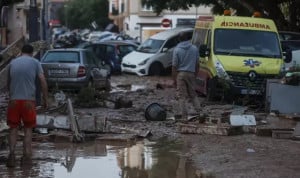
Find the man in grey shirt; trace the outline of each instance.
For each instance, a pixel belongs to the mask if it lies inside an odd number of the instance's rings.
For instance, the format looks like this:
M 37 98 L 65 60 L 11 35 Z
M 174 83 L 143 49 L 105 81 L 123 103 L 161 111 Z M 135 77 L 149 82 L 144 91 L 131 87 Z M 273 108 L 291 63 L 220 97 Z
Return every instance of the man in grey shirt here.
M 9 102 L 7 110 L 7 123 L 10 127 L 9 140 L 9 149 L 10 153 L 8 157 L 7 167 L 15 167 L 15 149 L 17 141 L 17 135 L 18 129 L 22 122 L 24 126 L 24 130 L 23 153 L 22 161 L 26 162 L 31 160 L 32 150 L 31 146 L 32 138 L 32 130 L 36 125 L 36 110 L 35 106 L 36 86 L 36 80 L 39 80 L 41 84 L 43 97 L 43 104 L 44 108 L 48 108 L 47 101 L 48 95 L 47 84 L 44 76 L 42 67 L 38 60 L 32 57 L 33 53 L 33 47 L 30 45 L 24 45 L 22 49 L 22 55 L 12 60 L 8 67 L 8 84 L 7 84 L 9 91 Z
M 179 37 L 180 43 L 179 42 L 173 52 L 172 65 L 172 74 L 175 86 L 176 86 L 176 97 L 178 108 L 179 113 L 175 113 L 175 118 L 178 119 L 188 120 L 188 112 L 186 106 L 187 99 L 191 99 L 192 103 L 200 117 L 201 106 L 196 93 L 195 88 L 195 77 L 198 72 L 199 68 L 199 53 L 197 47 L 191 44 L 188 34 L 182 32 Z

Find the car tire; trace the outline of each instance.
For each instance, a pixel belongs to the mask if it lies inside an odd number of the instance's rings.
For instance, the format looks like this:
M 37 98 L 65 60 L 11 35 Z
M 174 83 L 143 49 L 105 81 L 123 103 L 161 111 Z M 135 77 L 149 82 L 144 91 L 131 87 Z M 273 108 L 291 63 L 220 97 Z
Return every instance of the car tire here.
M 149 69 L 149 75 L 154 76 L 159 76 L 161 75 L 163 71 L 163 67 L 161 63 L 157 62 L 156 62 L 152 64 L 151 65 Z
M 96 87 L 94 86 L 94 82 L 91 78 L 88 83 L 87 87 L 92 88 Z
M 105 64 L 104 66 L 104 70 L 105 68 L 108 72 L 108 76 L 109 78 L 112 74 L 112 66 L 107 64 Z
M 216 98 L 216 81 L 212 79 L 207 79 L 206 84 L 207 82 L 206 87 L 207 85 L 206 90 L 206 100 L 209 101 L 214 101 Z

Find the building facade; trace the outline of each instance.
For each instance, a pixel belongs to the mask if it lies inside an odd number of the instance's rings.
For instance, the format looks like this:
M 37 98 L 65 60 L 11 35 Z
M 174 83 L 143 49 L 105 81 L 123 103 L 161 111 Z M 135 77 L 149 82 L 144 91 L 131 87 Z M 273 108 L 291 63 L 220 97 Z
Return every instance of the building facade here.
M 8 22 L 6 27 L 7 31 L 6 38 L 6 44 L 10 44 L 23 36 L 27 39 L 29 39 L 29 19 L 30 1 L 32 0 L 23 0 L 25 1 L 21 3 L 17 3 L 11 6 L 8 7 L 7 14 L 8 12 L 7 19 Z M 60 8 L 62 8 L 67 0 L 36 0 L 36 4 L 38 12 L 38 35 L 41 40 L 43 32 L 45 37 L 46 35 L 47 37 L 47 33 L 50 27 L 48 23 L 58 19 L 57 13 Z M 42 17 L 44 18 L 39 18 Z
M 142 41 L 148 36 L 161 30 L 164 30 L 170 28 L 174 28 L 180 26 L 194 26 L 195 20 L 197 18 L 200 16 L 204 16 L 211 15 L 211 8 L 203 6 L 193 7 L 188 10 L 168 11 L 167 10 L 158 15 L 155 13 L 151 7 L 147 7 L 142 5 L 141 0 L 109 0 L 109 18 L 114 21 L 115 24 L 119 26 L 120 30 L 129 35 L 133 37 L 140 37 Z M 163 25 L 162 21 L 167 19 L 168 23 Z

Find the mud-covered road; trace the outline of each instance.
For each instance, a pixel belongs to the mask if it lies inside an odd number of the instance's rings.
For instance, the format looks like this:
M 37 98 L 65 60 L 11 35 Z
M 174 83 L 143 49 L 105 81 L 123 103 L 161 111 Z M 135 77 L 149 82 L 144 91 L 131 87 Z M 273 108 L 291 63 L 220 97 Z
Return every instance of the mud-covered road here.
M 176 151 L 181 159 L 178 164 L 177 169 L 182 168 L 189 170 L 189 173 L 168 174 L 170 176 L 162 176 L 167 174 L 162 173 L 159 177 L 172 178 L 215 177 L 226 177 L 230 178 L 239 177 L 247 177 L 276 178 L 289 177 L 293 178 L 300 177 L 300 161 L 299 157 L 300 149 L 300 141 L 295 141 L 288 139 L 277 139 L 270 137 L 262 136 L 258 136 L 252 132 L 245 133 L 232 136 L 225 136 L 206 134 L 180 134 L 178 124 L 171 119 L 173 115 L 174 95 L 175 89 L 171 87 L 167 87 L 163 89 L 157 89 L 158 83 L 168 86 L 171 84 L 171 77 L 140 77 L 133 75 L 120 75 L 111 77 L 112 91 L 109 98 L 113 99 L 122 96 L 127 99 L 132 101 L 132 107 L 115 109 L 113 103 L 107 102 L 106 107 L 88 108 L 83 108 L 75 107 L 75 112 L 90 115 L 96 115 L 100 118 L 107 118 L 108 122 L 113 126 L 118 126 L 135 130 L 142 130 L 151 131 L 152 135 L 147 137 L 147 140 L 155 142 L 159 140 L 159 143 L 168 145 L 173 141 L 181 143 L 180 151 Z M 261 108 L 250 109 L 246 107 L 246 112 L 256 116 L 260 121 L 264 121 L 264 127 L 275 126 L 273 127 L 295 128 L 295 122 L 287 119 L 283 120 L 263 112 Z M 40 158 L 46 150 L 43 149 L 51 150 L 42 162 L 51 164 L 55 158 L 59 157 L 61 150 L 50 144 L 50 147 L 45 140 L 42 144 L 39 138 L 39 142 L 35 141 L 34 145 L 36 157 Z M 147 121 L 145 118 L 145 108 L 152 103 L 159 103 L 167 112 L 167 121 Z M 199 97 L 203 104 L 203 110 L 211 116 L 216 117 L 229 112 L 232 108 L 237 107 L 230 104 L 214 103 L 206 103 L 203 98 Z M 7 175 L 10 171 L 5 168 L 4 163 L 7 150 L 3 149 L 0 152 L 1 161 L 0 166 L 1 177 L 14 177 Z M 149 174 L 136 174 L 133 176 L 116 176 L 125 178 L 146 177 L 156 177 Z M 50 173 L 42 174 L 37 175 L 49 175 L 45 177 L 53 177 L 50 168 Z M 2 108 L 1 119 L 4 119 L 4 112 Z M 194 113 L 194 109 L 190 106 L 190 113 Z M 164 164 L 172 164 L 170 160 Z M 191 173 L 190 165 L 194 166 Z M 82 146 L 81 150 L 85 150 L 86 147 Z M 168 141 L 161 141 L 162 137 Z M 0 105 L 5 105 L 2 100 Z M 96 148 L 87 148 L 88 149 L 96 150 Z

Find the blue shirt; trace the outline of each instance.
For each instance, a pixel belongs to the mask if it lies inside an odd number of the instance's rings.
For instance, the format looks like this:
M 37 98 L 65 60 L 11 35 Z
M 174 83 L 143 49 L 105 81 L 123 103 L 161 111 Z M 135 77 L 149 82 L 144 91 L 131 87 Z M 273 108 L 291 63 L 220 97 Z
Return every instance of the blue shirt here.
M 179 71 L 194 72 L 195 72 L 195 67 L 196 69 L 197 62 L 199 59 L 199 54 L 198 50 L 196 46 L 192 45 L 190 41 L 184 41 L 179 43 L 178 43 L 174 50 L 173 55 L 172 62 L 172 66 L 176 67 L 178 72 Z
M 10 100 L 35 100 L 36 93 L 36 80 L 38 79 L 38 75 L 43 73 L 43 70 L 40 63 L 37 59 L 34 58 L 29 56 L 24 55 L 17 58 L 13 59 L 9 65 L 10 85 L 10 90 L 9 92 L 10 96 Z

